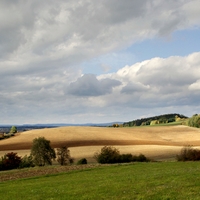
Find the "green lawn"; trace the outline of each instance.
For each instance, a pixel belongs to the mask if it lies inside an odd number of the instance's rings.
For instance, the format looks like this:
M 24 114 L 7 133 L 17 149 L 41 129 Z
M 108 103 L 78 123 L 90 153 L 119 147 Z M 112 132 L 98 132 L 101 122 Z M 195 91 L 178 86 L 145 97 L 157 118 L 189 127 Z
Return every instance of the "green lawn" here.
M 157 162 L 155 163 L 138 163 L 123 165 L 116 165 L 75 171 L 54 175 L 45 176 L 2 182 L 0 184 L 0 198 L 3 200 L 22 200 L 39 199 L 43 200 L 64 199 L 68 200 L 73 199 L 77 200 L 82 199 L 89 199 L 93 200 L 104 199 L 132 199 L 181 199 L 179 200 L 189 199 L 193 200 L 200 199 L 200 162 Z

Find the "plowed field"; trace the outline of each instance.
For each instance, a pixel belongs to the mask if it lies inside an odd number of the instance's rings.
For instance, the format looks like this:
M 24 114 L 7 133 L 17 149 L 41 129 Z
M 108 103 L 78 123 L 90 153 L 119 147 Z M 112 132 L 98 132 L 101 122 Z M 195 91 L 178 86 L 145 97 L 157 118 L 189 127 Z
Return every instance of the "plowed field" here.
M 101 149 L 102 146 L 109 145 L 117 147 L 121 153 L 128 153 L 137 154 L 142 153 L 152 158 L 160 160 L 165 159 L 173 159 L 183 146 L 187 145 L 200 146 L 200 129 L 183 126 L 167 126 L 159 127 L 145 127 L 123 128 L 113 128 L 91 127 L 65 127 L 53 128 L 34 130 L 29 131 L 20 133 L 13 137 L 0 141 L 0 156 L 5 154 L 7 152 L 13 151 L 17 152 L 22 155 L 29 153 L 32 143 L 33 139 L 42 136 L 51 141 L 51 145 L 55 148 L 63 146 L 68 146 L 70 149 L 72 157 L 77 158 L 85 157 L 92 161 L 92 157 L 96 151 Z

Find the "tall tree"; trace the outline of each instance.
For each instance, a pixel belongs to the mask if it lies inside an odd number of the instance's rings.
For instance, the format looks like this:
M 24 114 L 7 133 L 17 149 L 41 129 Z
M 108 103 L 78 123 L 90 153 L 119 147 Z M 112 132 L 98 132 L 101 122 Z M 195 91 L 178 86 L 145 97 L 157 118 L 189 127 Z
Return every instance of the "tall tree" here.
M 55 150 L 50 146 L 50 141 L 45 139 L 44 137 L 38 137 L 40 138 L 36 138 L 33 140 L 33 144 L 31 150 L 31 155 L 33 158 L 34 164 L 40 166 L 44 166 L 46 164 L 50 165 L 52 164 L 52 160 L 56 158 Z
M 70 150 L 65 146 L 66 147 L 57 148 L 57 160 L 60 165 L 65 165 L 69 164 L 73 162 L 73 160 L 70 155 Z

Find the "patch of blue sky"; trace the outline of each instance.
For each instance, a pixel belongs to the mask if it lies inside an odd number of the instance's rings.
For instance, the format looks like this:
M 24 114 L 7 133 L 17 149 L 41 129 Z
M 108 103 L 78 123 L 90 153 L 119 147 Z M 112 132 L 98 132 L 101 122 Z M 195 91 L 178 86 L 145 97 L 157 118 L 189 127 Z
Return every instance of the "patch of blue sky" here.
M 84 74 L 88 74 L 89 73 L 98 75 L 104 73 L 110 73 L 115 72 L 119 69 L 120 69 L 126 65 L 131 65 L 136 62 L 136 59 L 134 54 L 130 51 L 123 50 L 121 51 L 109 53 L 95 58 L 94 58 L 88 62 L 84 62 L 82 65 L 82 70 Z
M 131 52 L 135 55 L 137 62 L 139 62 L 150 59 L 156 57 L 166 58 L 172 56 L 186 56 L 192 53 L 200 51 L 200 29 L 195 29 L 191 30 L 186 30 L 178 31 L 174 32 L 171 36 L 163 38 L 163 37 L 146 40 L 145 41 L 136 43 L 126 49 L 127 52 Z
M 135 43 L 125 49 L 119 51 L 106 54 L 92 59 L 82 64 L 82 70 L 85 75 L 89 73 L 98 75 L 104 73 L 110 73 L 115 72 L 121 68 L 127 65 L 132 65 L 136 63 L 156 57 L 166 58 L 172 56 L 186 56 L 192 53 L 200 51 L 200 27 L 195 29 L 183 30 L 174 32 L 170 36 L 166 37 L 158 37 L 151 39 L 143 40 L 145 41 Z

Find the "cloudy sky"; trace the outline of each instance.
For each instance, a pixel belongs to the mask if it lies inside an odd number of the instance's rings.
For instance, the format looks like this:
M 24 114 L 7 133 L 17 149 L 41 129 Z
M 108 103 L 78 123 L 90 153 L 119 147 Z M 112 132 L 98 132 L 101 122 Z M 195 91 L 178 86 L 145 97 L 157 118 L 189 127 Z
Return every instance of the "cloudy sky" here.
M 0 124 L 53 123 L 85 123 L 89 122 L 96 123 L 118 121 L 128 121 L 139 118 L 168 113 L 178 113 L 190 116 L 200 111 L 200 0 L 128 0 L 124 1 L 116 0 L 101 0 L 97 1 L 91 0 L 8 0 L 0 0 Z

